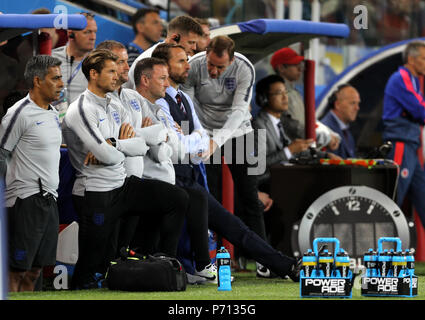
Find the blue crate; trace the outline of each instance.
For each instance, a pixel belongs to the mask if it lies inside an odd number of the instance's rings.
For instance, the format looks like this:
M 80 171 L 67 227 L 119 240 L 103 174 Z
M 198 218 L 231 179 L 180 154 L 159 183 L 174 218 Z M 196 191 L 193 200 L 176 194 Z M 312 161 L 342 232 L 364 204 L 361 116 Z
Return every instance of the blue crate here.
M 362 276 L 361 283 L 361 292 L 362 296 L 387 297 L 412 297 L 417 296 L 418 288 L 418 279 L 414 273 L 414 269 L 408 269 L 404 262 L 407 262 L 407 255 L 398 255 L 396 256 L 384 255 L 383 244 L 385 242 L 395 242 L 397 245 L 396 252 L 402 252 L 402 243 L 399 238 L 383 237 L 378 240 L 377 263 L 376 269 L 371 277 L 372 272 L 367 272 Z M 383 276 L 380 270 L 381 264 L 385 261 L 392 265 L 395 262 L 403 266 L 399 272 L 395 276 L 391 267 Z
M 353 274 L 348 265 L 347 275 L 343 278 L 340 273 L 336 268 L 337 254 L 344 251 L 340 247 L 340 241 L 336 238 L 316 238 L 313 243 L 313 250 L 314 256 L 310 256 L 303 261 L 307 261 L 309 265 L 314 265 L 314 260 L 316 266 L 312 270 L 310 275 L 306 276 L 303 268 L 300 273 L 300 296 L 303 298 L 312 298 L 316 297 L 325 298 L 333 298 L 337 297 L 344 298 L 351 298 L 352 296 Z M 335 251 L 333 257 L 333 262 L 332 269 L 327 278 L 317 267 L 319 262 L 318 243 L 335 243 Z M 345 261 L 349 265 L 349 257 L 347 256 Z

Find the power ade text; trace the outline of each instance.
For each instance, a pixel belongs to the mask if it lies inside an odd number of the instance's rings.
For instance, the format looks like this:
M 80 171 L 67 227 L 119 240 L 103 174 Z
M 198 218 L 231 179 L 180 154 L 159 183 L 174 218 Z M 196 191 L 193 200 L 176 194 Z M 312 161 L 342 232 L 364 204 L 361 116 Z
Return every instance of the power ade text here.
M 369 285 L 368 284 L 377 286 L 377 291 L 380 292 L 390 293 L 393 292 L 398 292 L 398 283 L 399 279 L 397 278 L 365 278 L 364 281 L 365 285 Z
M 345 294 L 345 285 L 346 281 L 342 279 L 306 279 L 305 285 L 308 286 L 320 287 L 321 289 L 321 293 Z

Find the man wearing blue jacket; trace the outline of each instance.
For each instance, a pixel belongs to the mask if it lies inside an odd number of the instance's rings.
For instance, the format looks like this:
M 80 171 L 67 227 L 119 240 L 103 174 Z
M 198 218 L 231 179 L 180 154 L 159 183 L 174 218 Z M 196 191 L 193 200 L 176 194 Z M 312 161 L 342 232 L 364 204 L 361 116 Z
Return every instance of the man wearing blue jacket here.
M 396 162 L 400 167 L 400 178 L 397 187 L 397 204 L 401 206 L 406 195 L 408 195 L 418 213 L 423 225 L 425 225 L 425 197 L 423 197 L 423 190 L 425 190 L 425 177 L 423 168 L 419 161 L 417 153 L 421 143 L 422 127 L 425 121 L 425 101 L 423 95 L 420 93 L 419 76 L 425 76 L 425 42 L 421 41 L 413 41 L 408 44 L 404 52 L 403 57 L 404 65 L 399 68 L 390 78 L 386 86 L 385 91 L 382 117 L 384 125 L 383 137 L 384 141 L 391 141 L 394 147 L 389 154 L 388 157 Z
M 330 109 L 326 115 L 321 120 L 322 123 L 327 126 L 339 135 L 341 139 L 338 149 L 332 152 L 345 159 L 348 158 L 356 158 L 355 141 L 350 129 L 350 124 L 356 120 L 358 112 L 360 109 L 360 96 L 357 90 L 349 84 L 341 84 L 331 96 L 328 103 Z

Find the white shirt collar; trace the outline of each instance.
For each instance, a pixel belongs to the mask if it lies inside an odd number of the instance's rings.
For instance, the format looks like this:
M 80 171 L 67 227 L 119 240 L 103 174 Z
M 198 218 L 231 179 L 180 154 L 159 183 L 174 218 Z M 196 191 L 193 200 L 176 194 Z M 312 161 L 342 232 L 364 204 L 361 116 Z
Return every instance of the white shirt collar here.
M 338 116 L 332 111 L 334 110 L 331 110 L 331 113 L 333 117 L 334 117 L 337 122 L 339 127 L 340 127 L 341 130 L 344 130 L 349 129 L 349 125 L 345 124 L 344 122 L 340 120 Z

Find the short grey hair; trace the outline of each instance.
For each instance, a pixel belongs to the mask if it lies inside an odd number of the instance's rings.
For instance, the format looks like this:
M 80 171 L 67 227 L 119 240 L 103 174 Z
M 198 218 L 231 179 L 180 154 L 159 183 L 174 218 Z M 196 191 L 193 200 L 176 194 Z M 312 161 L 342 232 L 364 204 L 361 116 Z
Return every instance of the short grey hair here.
M 425 41 L 416 40 L 409 43 L 407 45 L 403 53 L 403 63 L 407 63 L 410 56 L 415 57 L 417 57 L 419 54 L 419 49 L 422 48 L 420 47 L 425 48 Z
M 24 74 L 24 78 L 30 90 L 34 88 L 34 82 L 33 84 L 34 77 L 38 77 L 43 80 L 49 71 L 49 68 L 53 67 L 57 67 L 61 65 L 61 61 L 57 58 L 46 55 L 38 55 L 30 58 L 27 62 Z

